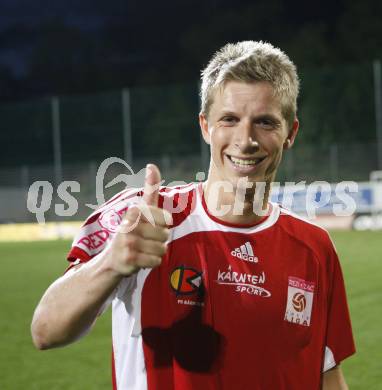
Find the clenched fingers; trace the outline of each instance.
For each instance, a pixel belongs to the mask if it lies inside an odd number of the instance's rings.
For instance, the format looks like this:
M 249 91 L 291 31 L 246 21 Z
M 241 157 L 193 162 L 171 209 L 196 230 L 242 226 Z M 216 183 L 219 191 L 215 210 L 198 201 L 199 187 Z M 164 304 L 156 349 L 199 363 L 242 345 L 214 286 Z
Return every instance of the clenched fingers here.
M 153 240 L 144 238 L 140 235 L 136 234 L 129 234 L 131 235 L 126 235 L 125 240 L 125 244 L 130 250 L 134 251 L 162 257 L 166 253 L 167 247 L 164 241 Z
M 136 266 L 137 266 L 141 268 L 152 268 L 160 265 L 161 264 L 162 258 L 161 257 L 145 253 L 139 252 L 136 253 L 135 262 Z
M 138 226 L 134 229 L 134 233 L 141 236 L 142 237 L 147 240 L 151 240 L 158 241 L 163 243 L 169 239 L 169 229 L 168 229 L 164 227 L 155 227 L 150 224 L 146 223 L 143 223 L 143 224 L 136 225 Z

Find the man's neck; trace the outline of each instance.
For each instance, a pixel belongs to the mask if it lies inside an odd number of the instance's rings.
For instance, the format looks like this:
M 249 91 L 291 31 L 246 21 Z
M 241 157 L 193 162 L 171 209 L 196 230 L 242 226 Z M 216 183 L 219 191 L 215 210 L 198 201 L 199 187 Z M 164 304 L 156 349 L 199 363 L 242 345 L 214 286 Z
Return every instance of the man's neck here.
M 236 188 L 232 191 L 224 191 L 224 186 L 216 185 L 214 181 L 207 180 L 203 186 L 203 190 L 206 203 L 209 213 L 223 221 L 228 223 L 249 225 L 257 223 L 270 213 L 268 201 L 270 190 L 270 183 L 255 183 L 251 189 Z

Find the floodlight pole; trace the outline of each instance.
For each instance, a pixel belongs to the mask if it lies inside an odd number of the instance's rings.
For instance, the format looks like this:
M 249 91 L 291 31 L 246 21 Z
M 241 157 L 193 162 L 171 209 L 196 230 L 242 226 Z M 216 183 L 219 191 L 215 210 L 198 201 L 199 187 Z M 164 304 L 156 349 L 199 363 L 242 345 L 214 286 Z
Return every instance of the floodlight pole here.
M 124 154 L 124 158 L 126 162 L 130 165 L 132 165 L 133 161 L 132 143 L 131 128 L 131 120 L 130 97 L 130 92 L 128 88 L 124 88 L 122 91 L 122 120 L 123 134 Z
M 55 183 L 57 187 L 62 181 L 62 163 L 61 140 L 60 114 L 59 97 L 52 97 L 51 102 L 52 129 L 53 146 L 54 164 Z
M 377 148 L 378 166 L 378 170 L 382 170 L 382 87 L 381 66 L 381 62 L 379 59 L 373 61 L 374 86 L 375 102 L 375 107 L 376 129 Z

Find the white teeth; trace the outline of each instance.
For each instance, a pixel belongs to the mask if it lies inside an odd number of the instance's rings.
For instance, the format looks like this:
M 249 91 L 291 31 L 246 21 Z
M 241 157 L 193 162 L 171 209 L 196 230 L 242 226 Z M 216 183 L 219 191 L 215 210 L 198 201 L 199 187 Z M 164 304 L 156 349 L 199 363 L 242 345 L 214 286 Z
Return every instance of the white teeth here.
M 243 166 L 246 166 L 253 165 L 259 162 L 260 159 L 250 159 L 252 160 L 245 159 L 247 160 L 236 158 L 231 156 L 231 161 L 235 164 Z

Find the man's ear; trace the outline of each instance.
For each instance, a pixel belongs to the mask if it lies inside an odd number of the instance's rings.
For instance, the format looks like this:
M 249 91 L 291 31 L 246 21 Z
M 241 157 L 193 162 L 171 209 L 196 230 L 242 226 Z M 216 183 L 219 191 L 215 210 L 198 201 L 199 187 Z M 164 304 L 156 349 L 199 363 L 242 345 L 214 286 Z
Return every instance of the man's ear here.
M 204 140 L 207 144 L 210 144 L 210 135 L 208 127 L 208 123 L 207 119 L 203 113 L 200 113 L 199 116 L 199 122 L 201 130 L 202 136 Z
M 299 126 L 299 122 L 297 118 L 295 118 L 291 129 L 290 130 L 287 137 L 284 142 L 283 149 L 290 149 L 293 145 L 298 132 Z

